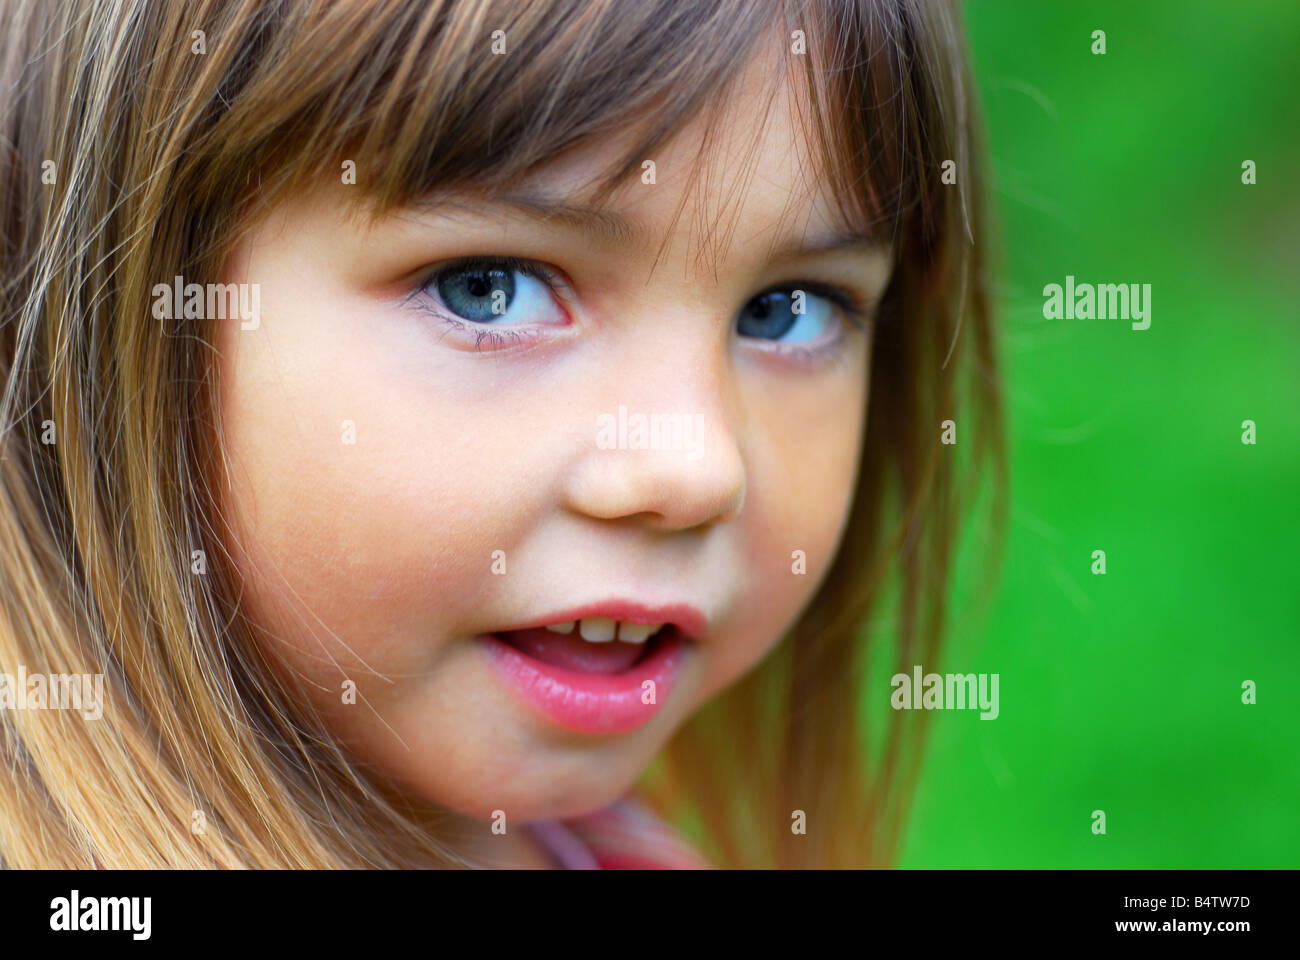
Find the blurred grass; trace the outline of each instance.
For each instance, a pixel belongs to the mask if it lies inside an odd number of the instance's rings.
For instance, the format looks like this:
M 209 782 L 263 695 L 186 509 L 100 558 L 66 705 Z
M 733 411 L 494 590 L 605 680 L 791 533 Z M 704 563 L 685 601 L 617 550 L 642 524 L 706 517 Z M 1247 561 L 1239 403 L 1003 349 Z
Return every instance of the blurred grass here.
M 1000 673 L 1001 717 L 982 722 L 976 712 L 935 712 L 926 762 L 901 861 L 907 867 L 1298 867 L 1300 862 L 1300 314 L 1300 4 L 1286 2 L 1219 5 L 1107 0 L 1085 5 L 978 0 L 964 8 L 991 154 L 990 193 L 1003 263 L 997 271 L 1010 428 L 1012 489 L 1004 574 L 995 598 L 975 596 L 986 548 L 976 531 L 964 542 L 948 658 L 936 669 Z M 1043 320 L 1041 288 L 1069 274 L 1081 282 L 1152 283 L 1152 328 L 1134 332 L 1125 320 Z M 1090 573 L 1092 550 L 1107 551 L 1107 575 Z M 1258 445 L 1240 443 L 1245 418 L 1257 422 Z M 1258 684 L 1258 704 L 1241 704 L 1242 680 Z M 1107 54 L 1089 52 L 1095 28 L 1107 31 Z M 1241 184 L 1241 163 L 1256 161 L 1258 184 Z M 1093 809 L 1106 811 L 1107 835 L 1091 833 Z

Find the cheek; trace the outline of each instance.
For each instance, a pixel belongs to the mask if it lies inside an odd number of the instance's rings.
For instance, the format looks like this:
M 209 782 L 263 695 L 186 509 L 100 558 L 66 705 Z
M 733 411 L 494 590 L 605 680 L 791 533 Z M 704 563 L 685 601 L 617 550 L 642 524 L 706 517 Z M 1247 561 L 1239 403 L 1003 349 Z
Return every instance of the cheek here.
M 319 325 L 309 337 L 306 319 L 286 312 L 256 331 L 227 333 L 222 383 L 225 439 L 230 464 L 232 513 L 245 552 L 251 604 L 314 672 L 365 665 L 379 673 L 430 670 L 439 655 L 439 638 L 456 633 L 460 611 L 471 609 L 493 586 L 492 551 L 513 549 L 512 531 L 523 527 L 517 514 L 530 508 L 518 476 L 499 465 L 519 463 L 519 434 L 493 428 L 493 420 L 454 402 L 455 383 L 434 387 L 400 359 L 410 346 L 391 342 L 379 324 Z
M 844 531 L 857 483 L 868 388 L 868 342 L 863 337 L 814 388 L 773 392 L 753 391 L 745 400 L 754 425 L 746 453 L 749 479 L 744 513 L 743 550 L 744 601 L 727 643 L 720 644 L 716 678 L 705 694 L 710 696 L 749 670 L 771 650 L 800 615 L 825 577 Z

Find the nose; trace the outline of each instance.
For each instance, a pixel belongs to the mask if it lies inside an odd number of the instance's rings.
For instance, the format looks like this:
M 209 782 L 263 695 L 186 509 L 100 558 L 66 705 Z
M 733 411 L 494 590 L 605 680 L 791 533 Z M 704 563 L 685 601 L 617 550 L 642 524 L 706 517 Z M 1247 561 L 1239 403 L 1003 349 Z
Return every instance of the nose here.
M 590 414 L 581 453 L 569 471 L 564 490 L 568 508 L 585 516 L 606 521 L 633 521 L 662 532 L 704 528 L 733 521 L 743 509 L 746 487 L 746 468 L 726 386 L 725 359 L 684 364 L 667 349 L 656 348 L 651 359 L 644 350 L 618 367 L 622 371 L 633 370 L 636 374 L 594 378 L 602 385 L 582 406 Z

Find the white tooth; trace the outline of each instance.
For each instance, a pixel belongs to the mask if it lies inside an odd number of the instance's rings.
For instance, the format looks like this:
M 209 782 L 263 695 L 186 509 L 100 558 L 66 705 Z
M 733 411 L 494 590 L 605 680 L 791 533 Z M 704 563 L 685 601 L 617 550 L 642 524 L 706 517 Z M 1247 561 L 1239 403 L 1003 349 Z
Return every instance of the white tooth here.
M 618 640 L 629 643 L 638 644 L 644 643 L 649 637 L 661 628 L 662 624 L 647 624 L 620 622 L 618 632 Z
M 569 621 L 567 622 L 548 625 L 544 628 L 549 631 L 561 634 L 570 634 L 573 630 L 575 625 L 575 621 Z
M 590 642 L 608 642 L 614 640 L 616 629 L 616 621 L 610 618 L 599 617 L 583 619 L 579 623 L 579 630 L 583 639 Z

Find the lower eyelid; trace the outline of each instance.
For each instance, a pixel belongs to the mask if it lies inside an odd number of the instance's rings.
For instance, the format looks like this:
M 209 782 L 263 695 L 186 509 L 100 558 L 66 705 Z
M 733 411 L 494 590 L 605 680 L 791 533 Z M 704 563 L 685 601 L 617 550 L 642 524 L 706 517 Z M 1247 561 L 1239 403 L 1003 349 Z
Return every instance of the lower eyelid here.
M 467 341 L 470 336 L 474 338 L 473 350 L 482 352 L 485 342 L 490 344 L 493 350 L 515 345 L 520 345 L 536 341 L 545 328 L 538 328 L 503 326 L 499 327 L 485 324 L 478 324 L 448 315 L 432 308 L 428 311 L 454 330 Z
M 820 365 L 842 355 L 848 344 L 850 331 L 842 321 L 837 326 L 835 333 L 821 342 L 811 341 L 784 343 L 778 341 L 755 338 L 739 338 L 750 345 L 750 349 L 782 360 L 811 365 Z

